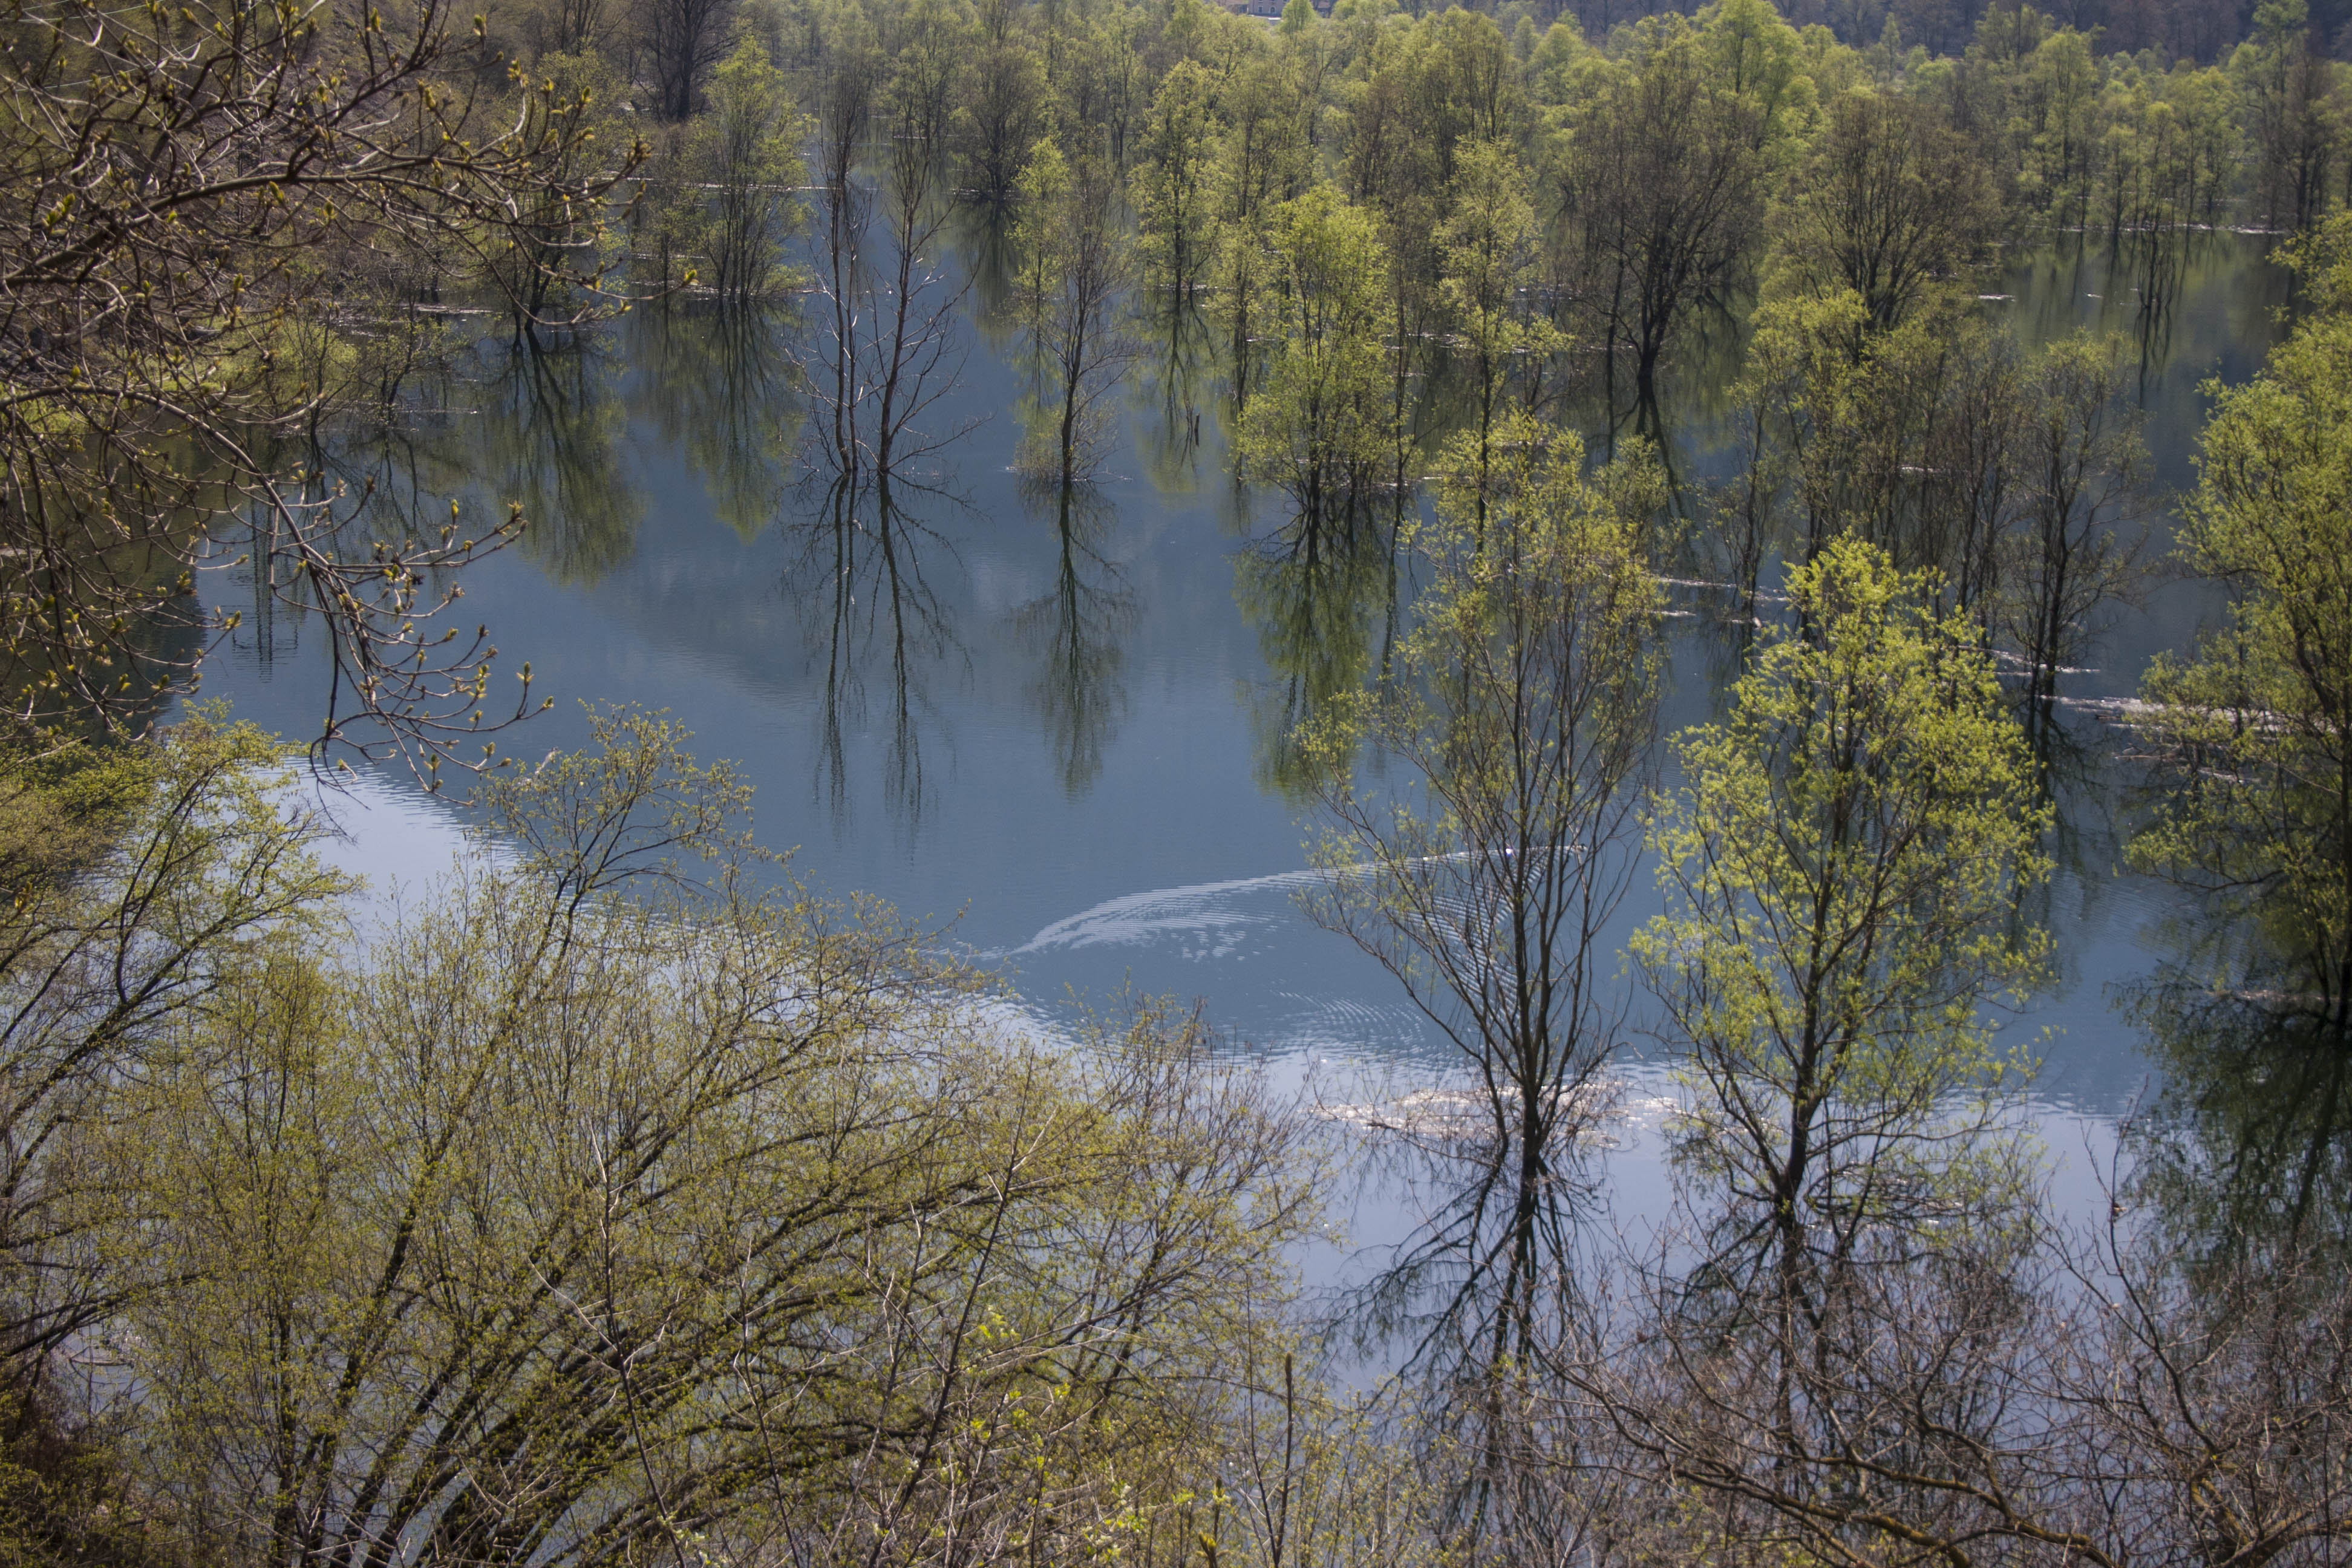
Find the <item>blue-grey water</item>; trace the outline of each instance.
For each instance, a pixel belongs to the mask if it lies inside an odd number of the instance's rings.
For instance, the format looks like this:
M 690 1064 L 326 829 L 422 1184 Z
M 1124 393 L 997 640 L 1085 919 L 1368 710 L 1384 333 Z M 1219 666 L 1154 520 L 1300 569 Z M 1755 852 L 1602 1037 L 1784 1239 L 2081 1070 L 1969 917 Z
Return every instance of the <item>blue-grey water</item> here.
M 445 513 L 449 497 L 481 517 L 520 500 L 533 520 L 527 538 L 467 578 L 466 619 L 490 625 L 509 670 L 527 658 L 556 707 L 501 746 L 530 758 L 583 741 L 583 701 L 664 708 L 756 784 L 759 834 L 816 890 L 876 894 L 999 963 L 1041 1016 L 1125 985 L 1195 999 L 1251 1048 L 1289 1064 L 1442 1066 L 1433 1037 L 1376 965 L 1294 910 L 1311 825 L 1276 783 L 1276 742 L 1294 689 L 1316 665 L 1353 669 L 1376 653 L 1388 612 L 1385 572 L 1371 569 L 1334 605 L 1274 607 L 1246 563 L 1282 518 L 1276 500 L 1235 489 L 1204 377 L 1188 407 L 1149 352 L 1129 369 L 1113 443 L 1076 551 L 1013 472 L 1023 380 L 1004 331 L 971 329 L 961 386 L 926 422 L 961 436 L 883 562 L 869 545 L 837 597 L 823 489 L 803 464 L 777 340 L 725 348 L 709 321 L 681 309 L 635 317 L 546 360 L 486 342 L 407 417 L 341 455 L 353 474 L 375 464 Z M 2163 957 L 2156 922 L 2177 904 L 2170 889 L 2116 872 L 2109 810 L 2124 780 L 2097 766 L 2067 790 L 2071 853 L 2047 913 L 2060 949 L 2059 983 L 2010 1026 L 2047 1034 L 2038 1099 L 2054 1150 L 2090 1147 L 2150 1081 L 2140 1037 L 2115 1004 Z M 2277 337 L 2285 284 L 2255 240 L 2217 236 L 2200 251 L 2169 312 L 2151 329 L 2127 285 L 2111 289 L 2100 253 L 2020 263 L 1982 308 L 2037 342 L 2085 324 L 2128 332 L 2147 345 L 2139 387 L 2158 482 L 2187 488 L 2208 379 L 2245 380 Z M 247 619 L 206 672 L 205 693 L 293 738 L 308 738 L 327 690 L 323 648 L 299 615 L 258 613 L 249 574 L 220 571 L 204 591 Z M 349 862 L 378 879 L 421 879 L 446 860 L 455 810 L 396 772 L 376 772 L 351 796 Z M 2216 602 L 2202 584 L 2172 583 L 2120 616 L 2070 696 L 2126 695 L 2153 653 L 2183 646 Z M 1683 723 L 1712 712 L 1730 668 L 1721 635 L 1698 617 L 1676 622 L 1669 718 Z M 1654 1147 L 1654 1096 L 1623 1127 L 1628 1148 Z M 1643 881 L 1616 922 L 1621 938 L 1654 906 Z M 1705 471 L 1704 419 L 1691 417 L 1685 462 Z M 1636 1159 L 1622 1179 L 1647 1192 L 1661 1177 Z

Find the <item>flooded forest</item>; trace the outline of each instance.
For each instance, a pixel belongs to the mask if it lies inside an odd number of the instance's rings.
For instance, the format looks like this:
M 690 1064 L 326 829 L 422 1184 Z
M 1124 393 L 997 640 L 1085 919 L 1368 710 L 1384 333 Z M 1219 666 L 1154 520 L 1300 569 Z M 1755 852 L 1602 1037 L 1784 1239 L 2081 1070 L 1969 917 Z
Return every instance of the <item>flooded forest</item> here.
M 2321 1568 L 2352 1552 L 2352 14 L 2337 0 L 5 0 L 0 59 L 0 1568 Z

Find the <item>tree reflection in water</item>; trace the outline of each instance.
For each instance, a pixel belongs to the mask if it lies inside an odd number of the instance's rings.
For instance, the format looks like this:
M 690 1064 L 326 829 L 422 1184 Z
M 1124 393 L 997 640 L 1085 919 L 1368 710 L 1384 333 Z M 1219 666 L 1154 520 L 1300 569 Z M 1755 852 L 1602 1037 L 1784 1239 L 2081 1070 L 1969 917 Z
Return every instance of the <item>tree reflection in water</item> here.
M 1273 532 L 1253 542 L 1235 556 L 1236 599 L 1246 619 L 1255 626 L 1269 678 L 1252 697 L 1251 720 L 1255 739 L 1255 782 L 1297 799 L 1309 781 L 1299 730 L 1336 697 L 1360 690 L 1374 669 L 1374 637 L 1380 636 L 1379 666 L 1384 670 L 1397 634 L 1400 567 L 1396 530 L 1377 519 L 1367 506 L 1294 515 Z
M 1139 416 L 1132 422 L 1138 451 L 1145 473 L 1156 489 L 1168 495 L 1191 491 L 1198 477 L 1202 432 L 1202 405 L 1207 395 L 1213 370 L 1203 363 L 1208 342 L 1207 326 L 1196 306 L 1187 299 L 1169 306 L 1137 332 L 1144 374 L 1135 377 L 1131 407 Z
M 790 552 L 781 584 L 783 595 L 806 605 L 803 626 L 812 656 L 824 663 L 814 786 L 840 828 L 848 824 L 852 802 L 846 731 L 865 721 L 877 675 L 887 732 L 884 767 L 886 798 L 909 831 L 919 826 L 927 798 L 920 722 L 931 708 L 925 684 L 935 668 L 962 654 L 950 610 L 930 577 L 939 557 L 960 566 L 952 543 L 907 503 L 954 506 L 954 499 L 935 487 L 896 479 L 886 471 L 833 475 L 807 508 L 782 523 Z
M 963 310 L 973 276 L 947 255 L 947 228 L 956 209 L 941 184 L 940 150 L 948 102 L 929 74 L 881 102 L 863 78 L 837 81 L 824 108 L 815 205 L 820 239 L 814 254 L 817 329 L 803 341 L 796 374 L 809 396 L 801 510 L 782 521 L 789 550 L 782 591 L 814 607 L 806 625 L 813 653 L 824 662 L 814 788 L 841 828 L 847 825 L 851 796 L 846 731 L 866 716 L 872 666 L 879 664 L 887 723 L 884 795 L 909 831 L 919 826 L 927 798 L 920 721 L 930 706 L 923 686 L 933 668 L 962 651 L 926 562 L 956 554 L 928 513 L 959 505 L 943 457 L 977 421 L 929 422 L 959 382 L 965 356 Z M 859 181 L 856 153 L 871 116 L 891 126 L 888 152 L 870 189 Z
M 1134 627 L 1139 607 L 1123 570 L 1105 554 L 1101 544 L 1116 515 L 1106 498 L 1089 484 L 1052 483 L 1024 488 L 1032 510 L 1051 517 L 1056 538 L 1053 583 L 1048 592 L 1019 607 L 1014 616 L 1016 632 L 1039 664 L 1026 691 L 1053 750 L 1066 792 L 1074 797 L 1084 794 L 1101 771 L 1104 749 L 1127 712 L 1127 693 L 1120 677 L 1124 638 Z
M 700 477 L 717 517 L 747 542 L 758 535 L 776 514 L 788 483 L 793 448 L 803 415 L 785 348 L 803 326 L 794 310 L 753 302 L 714 310 L 658 308 L 635 315 L 634 363 L 639 371 L 630 383 L 629 411 Z
M 2187 1253 L 2214 1265 L 2238 1264 L 2277 1249 L 2352 1258 L 2352 1104 L 2347 1104 L 2347 1072 L 2352 1072 L 2352 1039 L 2342 1015 L 2316 998 L 2256 984 L 2223 989 L 2201 984 L 2177 968 L 2133 994 L 2128 1007 L 2147 1034 L 2149 1055 L 2165 1080 L 2152 1106 L 2129 1127 L 2138 1170 L 2127 1198 L 2150 1208 Z
M 583 334 L 545 348 L 525 340 L 496 354 L 476 416 L 460 426 L 467 441 L 463 459 L 476 486 L 499 500 L 518 503 L 529 522 L 520 547 L 554 582 L 568 587 L 593 586 L 633 555 L 646 504 L 620 452 L 629 413 L 618 392 L 620 363 L 604 338 Z

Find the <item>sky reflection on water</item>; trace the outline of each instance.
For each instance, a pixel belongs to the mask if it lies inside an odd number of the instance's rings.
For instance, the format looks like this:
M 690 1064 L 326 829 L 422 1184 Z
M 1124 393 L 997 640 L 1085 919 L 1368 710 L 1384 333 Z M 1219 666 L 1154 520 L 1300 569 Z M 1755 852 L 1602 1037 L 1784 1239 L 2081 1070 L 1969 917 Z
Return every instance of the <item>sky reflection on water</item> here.
M 506 744 L 529 758 L 583 741 L 582 700 L 665 708 L 756 784 L 759 833 L 817 890 L 873 892 L 1006 968 L 1040 1017 L 1123 987 L 1203 999 L 1213 1018 L 1297 1079 L 1337 1086 L 1359 1068 L 1442 1065 L 1438 1044 L 1380 969 L 1293 907 L 1310 827 L 1277 784 L 1273 743 L 1303 688 L 1374 658 L 1393 606 L 1385 562 L 1303 588 L 1266 572 L 1276 503 L 1234 490 L 1203 377 L 1176 388 L 1167 359 L 1146 353 L 1130 370 L 1123 436 L 1075 524 L 1041 503 L 1012 470 L 1023 382 L 1003 332 L 974 332 L 962 384 L 934 419 L 973 426 L 930 492 L 914 495 L 887 552 L 867 532 L 849 556 L 824 491 L 799 469 L 777 328 L 745 335 L 683 312 L 625 323 L 598 346 L 539 361 L 486 346 L 474 379 L 362 454 L 439 508 L 457 496 L 478 516 L 520 499 L 535 524 L 527 540 L 470 577 L 466 605 L 558 705 Z M 2081 1183 L 2113 1141 L 2112 1120 L 2151 1089 L 2153 1068 L 2118 1001 L 2161 960 L 2160 921 L 2182 911 L 2169 889 L 2116 873 L 2112 815 L 2126 780 L 2095 756 L 2063 789 L 2068 834 L 2045 916 L 2059 942 L 2059 983 L 2010 1026 L 2041 1040 L 2043 1141 Z M 2095 254 L 2020 264 L 1986 310 L 2011 313 L 2031 342 L 2089 324 L 2143 338 L 2147 435 L 2159 481 L 2188 486 L 2206 377 L 2244 380 L 2276 337 L 2285 285 L 2252 240 L 2222 236 L 2196 258 L 2168 313 L 2151 321 Z M 205 683 L 245 717 L 302 736 L 325 689 L 321 650 L 287 613 L 251 615 Z M 415 886 L 448 862 L 455 818 L 401 775 L 371 777 L 345 804 L 352 869 Z M 2174 582 L 2118 618 L 2076 697 L 2127 694 L 2155 651 L 2182 646 L 2215 601 L 2204 585 Z M 1622 1204 L 1640 1213 L 1663 1198 L 1656 1108 L 1673 1091 L 1655 1047 L 1628 1040 L 1631 1115 L 1612 1159 Z M 1702 614 L 1674 621 L 1669 723 L 1713 713 L 1732 663 L 1721 633 Z M 1685 389 L 1681 468 L 1708 472 L 1705 392 Z M 1611 928 L 1618 942 L 1656 907 L 1644 879 Z M 206 589 L 222 606 L 252 608 L 251 584 L 222 574 Z M 1375 1241 L 1396 1215 L 1359 1215 L 1359 1234 Z

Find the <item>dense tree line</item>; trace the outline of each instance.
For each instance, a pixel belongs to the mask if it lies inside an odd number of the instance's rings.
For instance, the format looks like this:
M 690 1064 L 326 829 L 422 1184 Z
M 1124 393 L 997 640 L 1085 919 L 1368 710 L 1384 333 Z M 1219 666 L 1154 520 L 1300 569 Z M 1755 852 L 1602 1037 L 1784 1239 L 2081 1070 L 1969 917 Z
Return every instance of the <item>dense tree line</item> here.
M 1657 437 L 1661 382 L 1749 315 L 1860 297 L 1870 339 L 1951 310 L 1987 259 L 2036 238 L 2105 248 L 2124 260 L 2149 322 L 2167 313 L 2189 248 L 2215 226 L 2306 230 L 2352 193 L 2345 74 L 2308 0 L 2267 0 L 2212 47 L 2127 43 L 2098 18 L 2000 5 L 1930 46 L 1777 13 L 1759 0 L 1623 18 L 1452 9 L 1409 16 L 1379 0 L 1293 6 L 1277 27 L 1207 5 L 846 5 L 817 0 L 504 1 L 468 23 L 436 5 L 352 18 L 301 8 L 94 19 L 28 0 L 10 15 L 8 346 L 11 707 L 136 725 L 221 629 L 189 616 L 186 567 L 256 550 L 270 588 L 340 628 L 325 737 L 480 766 L 489 640 L 446 641 L 435 584 L 531 521 L 528 512 L 445 521 L 341 470 L 320 432 L 354 410 L 395 408 L 447 369 L 479 311 L 541 348 L 638 300 L 689 293 L 742 305 L 821 289 L 832 325 L 796 333 L 794 383 L 826 408 L 832 468 L 898 477 L 936 445 L 919 417 L 954 377 L 963 218 L 978 215 L 1011 249 L 1036 357 L 1060 361 L 1052 467 L 1066 489 L 1087 471 L 1101 389 L 1140 342 L 1208 334 L 1244 473 L 1302 495 L 1310 531 L 1395 506 L 1455 423 L 1597 395 L 1610 431 Z M 1771 453 L 1769 387 L 1752 403 L 1760 465 L 1802 470 L 1793 446 Z M 241 510 L 260 531 L 248 541 L 190 521 Z M 852 478 L 846 510 L 873 505 L 877 488 Z

